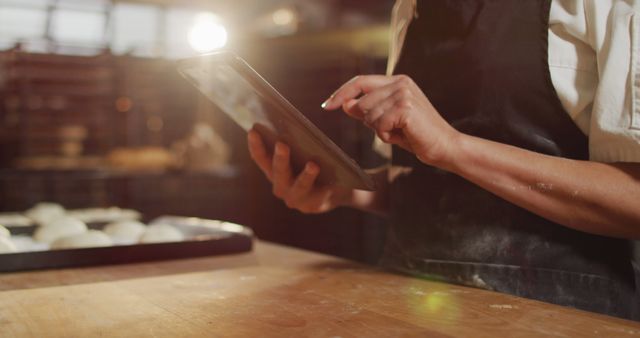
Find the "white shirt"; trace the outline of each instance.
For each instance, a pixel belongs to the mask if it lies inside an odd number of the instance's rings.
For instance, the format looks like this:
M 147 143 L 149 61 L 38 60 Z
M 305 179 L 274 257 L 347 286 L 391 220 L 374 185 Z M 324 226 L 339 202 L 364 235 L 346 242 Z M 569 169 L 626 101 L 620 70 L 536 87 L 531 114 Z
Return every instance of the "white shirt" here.
M 590 160 L 604 162 L 640 162 L 640 55 L 639 35 L 640 31 L 640 0 L 553 0 L 550 11 L 548 40 L 549 68 L 553 84 L 564 108 L 578 126 L 589 138 Z M 394 7 L 392 23 L 392 37 L 387 74 L 391 73 L 400 54 L 407 28 L 414 14 L 415 0 L 397 0 Z

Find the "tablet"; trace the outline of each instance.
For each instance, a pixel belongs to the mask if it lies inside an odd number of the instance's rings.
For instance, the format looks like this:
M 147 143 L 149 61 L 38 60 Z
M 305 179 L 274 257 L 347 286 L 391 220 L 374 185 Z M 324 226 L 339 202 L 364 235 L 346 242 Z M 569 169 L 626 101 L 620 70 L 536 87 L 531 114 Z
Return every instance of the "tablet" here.
M 320 172 L 317 182 L 322 185 L 336 185 L 348 188 L 374 190 L 374 183 L 371 177 L 367 174 L 346 154 L 242 59 L 232 52 L 224 51 L 178 61 L 178 71 L 233 120 L 245 130 L 255 128 L 262 136 L 267 146 L 272 150 L 276 141 L 281 141 L 291 147 L 291 160 L 294 173 L 299 172 L 309 160 L 320 166 Z

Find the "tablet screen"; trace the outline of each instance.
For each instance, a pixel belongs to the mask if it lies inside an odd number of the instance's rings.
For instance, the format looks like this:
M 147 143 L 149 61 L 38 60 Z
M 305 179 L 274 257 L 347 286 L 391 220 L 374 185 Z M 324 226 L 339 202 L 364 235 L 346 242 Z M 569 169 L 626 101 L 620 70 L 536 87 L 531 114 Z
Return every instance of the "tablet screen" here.
M 231 118 L 246 131 L 252 128 L 255 123 L 259 123 L 272 130 L 275 127 L 267 117 L 266 102 L 263 101 L 249 82 L 242 77 L 235 69 L 227 64 L 221 63 L 217 64 L 209 64 L 199 67 L 183 68 L 183 73 L 190 78 L 207 97 L 217 104 Z

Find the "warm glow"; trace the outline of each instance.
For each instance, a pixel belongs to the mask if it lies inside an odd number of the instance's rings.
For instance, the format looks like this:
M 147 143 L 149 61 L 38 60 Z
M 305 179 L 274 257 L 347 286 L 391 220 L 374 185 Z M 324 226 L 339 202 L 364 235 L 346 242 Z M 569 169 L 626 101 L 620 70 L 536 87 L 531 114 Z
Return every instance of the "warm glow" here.
M 272 16 L 273 22 L 277 25 L 284 26 L 292 24 L 295 18 L 295 14 L 291 9 L 287 8 L 282 8 L 273 12 Z
M 227 42 L 227 32 L 224 26 L 220 23 L 216 16 L 210 13 L 200 13 L 195 19 L 195 21 L 188 35 L 188 39 L 189 43 L 193 49 L 199 52 L 209 52 L 224 47 Z

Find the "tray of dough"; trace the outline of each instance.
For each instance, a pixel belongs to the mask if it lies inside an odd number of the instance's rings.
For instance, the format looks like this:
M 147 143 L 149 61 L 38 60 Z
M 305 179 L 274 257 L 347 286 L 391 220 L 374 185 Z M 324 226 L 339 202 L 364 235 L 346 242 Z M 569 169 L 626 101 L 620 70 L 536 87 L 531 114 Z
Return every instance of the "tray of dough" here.
M 79 219 L 67 216 L 61 216 L 43 225 L 33 226 L 16 226 L 0 227 L 0 272 L 46 269 L 113 264 L 231 254 L 251 251 L 253 244 L 253 233 L 250 228 L 230 222 L 189 217 L 173 216 L 162 216 L 145 224 L 135 219 L 125 219 L 107 223 L 92 223 L 88 225 Z

